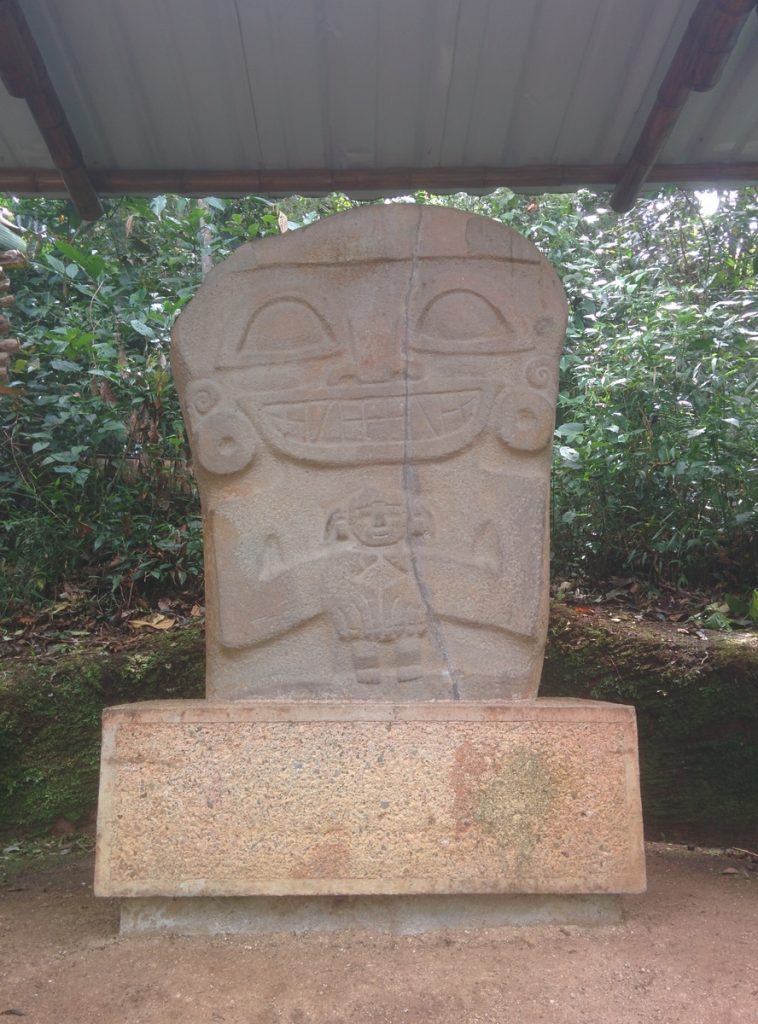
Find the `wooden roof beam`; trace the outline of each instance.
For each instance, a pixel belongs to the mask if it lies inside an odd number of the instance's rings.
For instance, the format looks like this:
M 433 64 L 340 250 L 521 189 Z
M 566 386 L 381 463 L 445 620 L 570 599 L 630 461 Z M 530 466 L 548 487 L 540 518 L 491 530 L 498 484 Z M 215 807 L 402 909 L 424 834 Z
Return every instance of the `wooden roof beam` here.
M 708 91 L 716 84 L 746 20 L 757 0 L 699 0 L 658 92 L 656 100 L 612 196 L 611 205 L 616 212 L 625 212 L 632 207 L 659 154 L 675 125 L 690 91 Z
M 432 191 L 460 191 L 509 187 L 538 192 L 546 189 L 571 190 L 580 187 L 605 189 L 620 179 L 623 167 L 602 165 L 548 165 L 544 166 L 357 169 L 353 170 L 281 169 L 234 171 L 129 170 L 103 169 L 91 171 L 92 181 L 101 195 L 114 195 L 175 193 L 193 196 L 267 194 L 321 194 L 333 192 L 410 192 L 421 189 Z M 665 183 L 708 186 L 751 184 L 758 182 L 758 161 L 736 163 L 718 162 L 692 164 L 654 165 L 646 179 L 651 184 Z M 32 168 L 0 168 L 0 190 L 23 194 L 57 195 L 66 192 L 64 180 L 58 171 Z
M 102 214 L 103 209 L 83 160 L 83 155 L 46 69 L 44 61 L 17 0 L 0 0 L 0 76 L 12 97 L 25 100 L 43 138 L 54 164 L 64 181 L 68 192 L 82 218 L 86 220 L 95 220 Z

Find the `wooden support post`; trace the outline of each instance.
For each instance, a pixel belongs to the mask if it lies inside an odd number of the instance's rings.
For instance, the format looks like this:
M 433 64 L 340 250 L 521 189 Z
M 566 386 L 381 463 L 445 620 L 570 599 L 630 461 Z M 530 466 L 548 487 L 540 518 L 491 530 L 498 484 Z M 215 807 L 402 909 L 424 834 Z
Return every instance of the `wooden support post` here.
M 81 151 L 47 71 L 41 54 L 17 0 L 0 0 L 0 76 L 9 92 L 15 98 L 25 99 L 54 162 L 81 217 L 86 220 L 95 220 L 102 214 L 103 209 L 85 165 Z
M 656 100 L 612 196 L 611 205 L 618 212 L 625 212 L 632 207 L 659 154 L 675 125 L 690 91 L 707 91 L 715 85 L 747 18 L 754 6 L 756 0 L 700 0 L 694 12 L 657 94 Z
M 20 343 L 17 338 L 7 337 L 11 328 L 10 321 L 4 312 L 0 312 L 0 395 L 8 382 L 11 356 L 20 350 Z M 7 310 L 14 304 L 15 299 L 9 292 L 11 282 L 4 270 L 13 267 L 23 267 L 25 263 L 25 258 L 22 252 L 15 250 L 0 251 L 0 310 Z

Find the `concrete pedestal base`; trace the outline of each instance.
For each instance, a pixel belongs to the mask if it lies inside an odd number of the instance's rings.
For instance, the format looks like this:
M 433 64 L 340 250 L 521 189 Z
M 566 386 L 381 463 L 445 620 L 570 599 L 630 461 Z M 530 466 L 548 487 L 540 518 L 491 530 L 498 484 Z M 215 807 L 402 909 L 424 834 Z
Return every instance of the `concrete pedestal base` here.
M 461 895 L 263 897 L 235 897 L 135 898 L 122 901 L 120 923 L 121 934 L 158 931 L 187 935 L 297 933 L 326 932 L 348 929 L 411 935 L 441 929 L 475 929 L 553 924 L 578 925 L 607 925 L 622 921 L 620 897 L 611 895 Z
M 451 702 L 405 704 L 242 702 L 157 702 L 111 708 L 105 713 L 96 874 L 96 894 L 123 897 L 212 897 L 425 894 L 611 894 L 643 891 L 645 884 L 634 713 L 632 708 L 594 702 L 543 700 L 524 705 Z

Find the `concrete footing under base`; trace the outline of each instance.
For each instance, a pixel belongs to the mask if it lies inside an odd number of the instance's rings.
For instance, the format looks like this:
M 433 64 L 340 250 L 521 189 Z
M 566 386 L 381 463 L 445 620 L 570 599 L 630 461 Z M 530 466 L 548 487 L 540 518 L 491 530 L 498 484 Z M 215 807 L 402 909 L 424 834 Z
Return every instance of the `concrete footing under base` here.
M 578 895 L 489 894 L 449 895 L 272 897 L 266 896 L 238 897 L 134 898 L 121 901 L 120 933 L 166 932 L 183 935 L 262 934 L 281 932 L 311 933 L 353 929 L 412 935 L 440 929 L 473 929 L 551 924 L 605 925 L 618 923 L 623 918 L 619 896 L 604 894 Z

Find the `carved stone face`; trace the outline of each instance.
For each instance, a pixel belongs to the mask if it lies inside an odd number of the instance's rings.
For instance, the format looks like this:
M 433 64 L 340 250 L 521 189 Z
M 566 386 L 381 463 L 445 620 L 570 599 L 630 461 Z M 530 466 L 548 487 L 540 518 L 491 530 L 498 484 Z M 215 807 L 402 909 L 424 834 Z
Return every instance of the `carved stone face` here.
M 377 582 L 405 572 L 400 601 L 422 647 L 420 679 L 442 681 L 434 696 L 481 678 L 489 680 L 481 691 L 503 696 L 535 687 L 543 641 L 547 577 L 547 485 L 559 355 L 565 321 L 565 301 L 555 275 L 531 244 L 496 222 L 438 208 L 390 204 L 340 214 L 305 229 L 245 246 L 212 274 L 176 324 L 173 364 L 186 414 L 210 531 L 209 684 L 220 695 L 247 695 L 244 673 L 301 679 L 318 664 L 317 693 L 351 694 L 356 674 L 345 637 L 391 635 L 392 629 L 355 625 L 346 610 L 367 602 L 356 623 L 395 621 Z M 356 568 L 344 548 L 322 551 L 324 523 L 336 507 L 359 545 L 379 551 L 404 544 L 412 563 Z M 423 506 L 435 521 L 434 545 L 418 520 Z M 419 632 L 418 618 L 441 616 Z M 353 593 L 347 604 L 335 595 Z
M 313 273 L 301 270 L 291 275 L 290 294 L 280 299 L 265 299 L 260 309 L 255 310 L 238 343 L 222 352 L 218 370 L 255 368 L 256 388 L 248 396 L 243 406 L 268 442 L 286 454 L 318 463 L 356 463 L 434 458 L 452 453 L 471 441 L 482 428 L 490 409 L 494 391 L 488 379 L 499 354 L 528 346 L 487 296 L 440 280 L 438 267 L 414 269 L 410 260 L 374 267 L 322 267 L 316 283 Z M 418 278 L 412 306 L 407 311 L 402 300 L 412 274 Z M 447 365 L 466 354 L 470 363 L 451 376 Z

